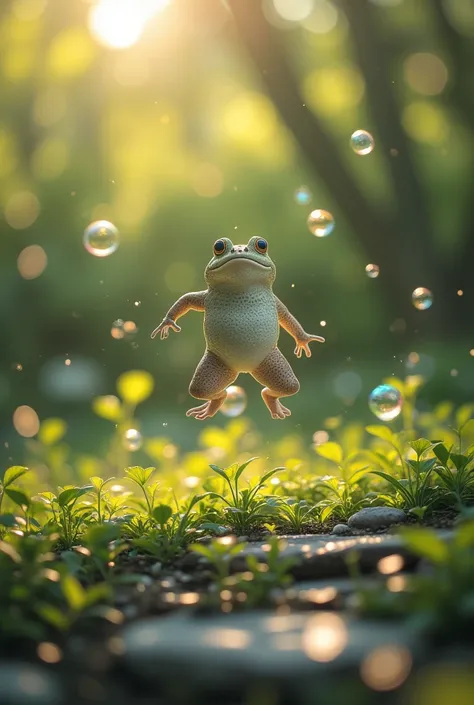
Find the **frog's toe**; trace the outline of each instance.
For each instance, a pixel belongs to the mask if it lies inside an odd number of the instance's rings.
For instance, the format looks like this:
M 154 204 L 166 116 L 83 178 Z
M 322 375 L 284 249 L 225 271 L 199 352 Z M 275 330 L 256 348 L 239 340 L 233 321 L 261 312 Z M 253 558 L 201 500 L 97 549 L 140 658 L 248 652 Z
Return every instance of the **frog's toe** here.
M 199 420 L 204 420 L 207 418 L 213 417 L 217 412 L 221 406 L 226 397 L 226 393 L 223 396 L 216 399 L 210 400 L 199 406 L 190 409 L 186 412 L 186 416 L 192 416 Z

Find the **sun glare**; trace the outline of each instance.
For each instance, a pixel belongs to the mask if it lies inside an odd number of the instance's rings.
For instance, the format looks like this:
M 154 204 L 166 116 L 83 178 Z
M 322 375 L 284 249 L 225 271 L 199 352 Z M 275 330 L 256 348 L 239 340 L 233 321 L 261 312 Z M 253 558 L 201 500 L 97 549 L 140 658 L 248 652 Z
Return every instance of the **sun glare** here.
M 144 31 L 147 22 L 156 14 L 169 4 L 169 0 L 99 0 L 99 2 L 91 8 L 89 16 L 89 29 L 98 42 L 110 48 L 117 49 L 129 48 L 138 42 Z

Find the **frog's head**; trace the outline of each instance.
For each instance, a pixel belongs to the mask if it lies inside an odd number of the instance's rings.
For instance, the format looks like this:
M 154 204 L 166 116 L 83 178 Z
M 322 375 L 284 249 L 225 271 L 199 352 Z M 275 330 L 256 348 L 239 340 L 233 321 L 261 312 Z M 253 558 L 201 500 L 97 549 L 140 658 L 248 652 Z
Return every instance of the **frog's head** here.
M 213 249 L 214 255 L 206 267 L 205 274 L 206 282 L 211 286 L 231 286 L 236 285 L 243 287 L 254 284 L 264 284 L 271 285 L 276 275 L 276 268 L 268 253 L 268 242 L 263 238 L 254 235 L 249 241 L 247 245 L 234 245 L 229 238 L 222 238 L 216 241 Z

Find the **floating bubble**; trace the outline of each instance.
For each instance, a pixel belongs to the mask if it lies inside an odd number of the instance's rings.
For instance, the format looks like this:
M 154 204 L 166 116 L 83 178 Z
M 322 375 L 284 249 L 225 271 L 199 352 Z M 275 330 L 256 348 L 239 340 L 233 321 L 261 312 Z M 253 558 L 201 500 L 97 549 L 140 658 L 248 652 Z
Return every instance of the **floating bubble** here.
M 143 440 L 142 435 L 137 429 L 131 428 L 124 433 L 123 440 L 123 446 L 128 450 L 133 452 L 139 450 L 142 445 Z
M 311 202 L 312 198 L 312 194 L 308 187 L 302 186 L 295 190 L 294 197 L 295 200 L 298 205 L 307 205 Z
M 400 391 L 391 385 L 384 384 L 376 387 L 369 395 L 369 407 L 373 414 L 382 421 L 390 421 L 396 418 L 400 413 L 402 409 L 402 397 Z
M 111 330 L 111 335 L 114 339 L 118 340 L 125 339 L 129 339 L 133 337 L 138 331 L 136 324 L 132 321 L 123 321 L 122 319 L 118 319 L 113 322 Z
M 106 257 L 113 253 L 118 249 L 119 243 L 119 234 L 117 229 L 111 222 L 104 220 L 100 220 L 92 223 L 84 230 L 83 242 L 85 249 L 91 254 L 98 257 Z
M 238 416 L 244 412 L 247 404 L 247 398 L 244 389 L 238 386 L 232 385 L 227 388 L 227 397 L 220 410 L 225 416 L 233 418 Z
M 372 279 L 376 278 L 379 276 L 380 270 L 379 266 L 375 264 L 369 264 L 365 267 L 365 271 L 368 277 Z
M 428 289 L 424 287 L 418 287 L 413 291 L 412 296 L 412 301 L 414 306 L 419 310 L 425 310 L 431 307 L 433 302 L 433 296 L 432 292 Z
M 307 222 L 310 232 L 317 237 L 325 237 L 332 233 L 335 226 L 335 222 L 331 213 L 325 210 L 318 209 L 312 211 L 308 217 Z
M 372 152 L 375 146 L 375 142 L 373 136 L 368 132 L 364 130 L 357 130 L 351 135 L 350 142 L 351 146 L 354 152 L 359 155 L 362 156 L 366 155 Z

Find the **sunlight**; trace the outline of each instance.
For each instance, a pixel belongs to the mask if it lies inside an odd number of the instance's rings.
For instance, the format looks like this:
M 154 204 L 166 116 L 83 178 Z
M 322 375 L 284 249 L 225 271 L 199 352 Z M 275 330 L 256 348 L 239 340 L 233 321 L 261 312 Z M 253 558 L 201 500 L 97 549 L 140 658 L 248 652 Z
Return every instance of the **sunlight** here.
M 138 42 L 144 31 L 147 22 L 156 14 L 169 4 L 169 0 L 99 0 L 99 2 L 91 8 L 89 16 L 89 29 L 98 42 L 110 48 L 117 49 L 129 48 Z

